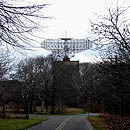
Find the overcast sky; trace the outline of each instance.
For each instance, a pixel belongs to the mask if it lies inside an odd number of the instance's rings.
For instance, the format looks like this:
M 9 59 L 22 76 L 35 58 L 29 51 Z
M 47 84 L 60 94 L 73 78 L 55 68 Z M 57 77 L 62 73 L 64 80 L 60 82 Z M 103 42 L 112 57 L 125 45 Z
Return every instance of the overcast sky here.
M 90 28 L 90 24 L 89 20 L 94 18 L 94 13 L 103 14 L 105 13 L 106 7 L 108 5 L 114 1 L 118 1 L 116 0 L 45 0 L 45 3 L 51 4 L 45 10 L 45 15 L 51 16 L 54 18 L 50 20 L 47 20 L 46 25 L 49 27 L 45 29 L 44 36 L 46 38 L 57 38 L 64 37 L 65 35 L 65 30 L 67 30 L 67 33 L 68 37 L 77 38 L 86 38 L 88 35 Z M 130 1 L 130 0 L 119 0 L 121 4 L 122 3 L 125 4 L 127 3 L 123 1 Z
M 67 37 L 76 38 L 86 38 L 89 36 L 90 26 L 90 21 L 88 20 L 92 20 L 95 19 L 94 14 L 94 13 L 101 14 L 105 14 L 106 8 L 114 1 L 119 1 L 120 4 L 125 6 L 126 4 L 128 7 L 128 3 L 130 3 L 130 0 L 31 0 L 33 1 L 28 0 L 28 1 L 33 3 L 34 2 L 38 3 L 44 1 L 45 4 L 49 4 L 43 11 L 44 15 L 47 16 L 52 17 L 54 18 L 43 21 L 42 25 L 46 27 L 45 29 L 44 27 L 44 32 L 39 32 L 39 35 L 44 38 L 58 38 L 65 37 L 65 33 L 67 30 Z
M 105 13 L 107 6 L 110 6 L 112 2 L 115 3 L 118 1 L 118 4 L 119 2 L 121 6 L 130 4 L 130 0 L 26 0 L 20 1 L 22 0 L 17 0 L 19 5 L 24 4 L 25 5 L 32 3 L 40 4 L 41 3 L 50 4 L 43 9 L 43 14 L 46 16 L 52 17 L 52 19 L 44 20 L 43 21 L 42 25 L 45 26 L 44 31 L 37 34 L 40 35 L 44 38 L 58 38 L 65 37 L 65 33 L 67 30 L 67 36 L 73 38 L 87 38 L 90 30 L 91 25 L 90 24 L 90 20 L 96 19 L 94 13 L 101 14 L 105 14 Z
M 89 19 L 91 19 L 94 12 L 101 12 L 103 9 L 105 4 L 105 0 L 46 0 L 45 2 L 50 4 L 46 10 L 45 11 L 45 15 L 51 16 L 54 18 L 46 21 L 48 22 L 45 24 L 49 27 L 45 29 L 44 36 L 46 38 L 56 38 L 65 37 L 65 30 L 67 30 L 67 33 L 68 37 L 77 38 L 86 38 L 89 30 L 90 28 L 90 24 Z

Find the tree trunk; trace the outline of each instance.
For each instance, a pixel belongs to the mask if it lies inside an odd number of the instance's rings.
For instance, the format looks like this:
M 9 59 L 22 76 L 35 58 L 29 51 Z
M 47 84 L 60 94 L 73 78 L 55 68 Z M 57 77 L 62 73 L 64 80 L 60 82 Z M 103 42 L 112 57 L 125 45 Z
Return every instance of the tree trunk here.
M 55 107 L 55 101 L 54 92 L 52 92 L 51 103 L 51 114 L 55 114 L 54 105 Z
M 89 111 L 93 112 L 93 99 L 92 97 L 90 103 L 91 101 L 91 110 Z
M 29 105 L 30 107 L 29 103 L 28 94 L 25 98 L 25 118 L 28 119 L 29 119 L 29 107 L 30 109 Z
M 86 114 L 87 104 L 87 92 L 86 90 L 84 94 L 84 98 L 83 109 L 83 114 Z
M 29 103 L 28 101 L 27 106 L 25 116 L 26 119 L 29 119 Z
M 47 100 L 48 95 L 46 94 L 45 96 L 44 103 L 46 111 L 47 114 L 48 112 L 48 98 Z
M 51 104 L 51 114 L 55 114 L 54 105 L 54 99 L 52 99 Z
M 120 116 L 124 116 L 124 108 L 123 110 L 124 105 L 123 107 L 124 101 L 124 96 L 122 91 L 120 101 Z
M 32 114 L 33 114 L 33 104 L 31 99 L 29 106 L 29 113 Z
M 41 103 L 41 112 L 44 112 L 44 106 L 45 100 L 44 102 L 44 98 L 43 96 Z
M 6 108 L 5 103 L 5 99 L 2 95 L 2 114 L 3 112 L 2 117 L 5 118 L 6 118 Z
M 48 104 L 46 104 L 46 113 L 48 113 Z
M 19 108 L 20 110 L 20 105 L 18 101 L 17 104 L 17 113 L 20 113 Z

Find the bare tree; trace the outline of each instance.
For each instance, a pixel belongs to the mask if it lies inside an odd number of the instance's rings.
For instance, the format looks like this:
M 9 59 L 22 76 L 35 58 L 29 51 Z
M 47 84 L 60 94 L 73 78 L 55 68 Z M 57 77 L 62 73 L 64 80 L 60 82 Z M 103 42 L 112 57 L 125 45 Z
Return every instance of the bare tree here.
M 91 23 L 92 31 L 95 35 L 98 40 L 96 42 L 97 48 L 103 50 L 104 54 L 106 59 L 107 57 L 107 61 L 103 61 L 105 62 L 101 64 L 103 65 L 102 74 L 104 75 L 104 78 L 101 83 L 103 84 L 105 83 L 104 88 L 105 86 L 104 90 L 106 94 L 109 98 L 104 98 L 106 103 L 106 107 L 105 109 L 110 112 L 115 112 L 115 108 L 117 112 L 117 106 L 120 108 L 117 113 L 121 115 L 125 114 L 129 114 L 130 113 L 126 110 L 127 108 L 125 103 L 128 101 L 129 93 L 129 87 L 130 83 L 128 79 L 129 75 L 130 55 L 130 29 L 129 24 L 130 26 L 130 20 L 128 15 L 130 10 L 130 6 L 129 5 L 125 6 L 123 4 L 120 6 L 119 0 L 115 5 L 114 1 L 107 9 L 107 13 L 104 15 L 98 15 L 98 20 L 94 22 L 93 20 Z M 109 89 L 105 89 L 107 88 L 109 83 Z M 110 91 L 111 93 L 110 98 L 109 95 Z M 112 105 L 114 104 L 118 104 L 119 105 Z M 104 70 L 105 73 L 103 73 Z M 114 100 L 109 100 L 112 99 Z
M 48 99 L 50 91 L 50 87 L 52 84 L 52 57 L 50 56 L 46 57 L 47 58 L 43 57 L 36 57 L 38 58 L 34 59 L 35 61 L 34 65 L 34 69 L 37 70 L 35 74 L 35 81 L 37 85 L 38 89 L 38 92 L 39 98 L 41 101 L 41 112 L 44 112 L 44 105 L 46 108 L 46 112 L 48 112 L 48 104 L 49 106 L 48 101 L 49 103 Z
M 47 105 L 48 95 L 48 88 L 50 84 L 51 86 L 51 57 L 39 57 L 35 58 L 30 58 L 22 61 L 18 64 L 16 72 L 12 77 L 14 79 L 16 79 L 22 82 L 23 82 L 22 94 L 23 100 L 24 98 L 25 109 L 25 113 L 27 118 L 29 118 L 29 113 L 33 113 L 35 109 L 36 105 L 35 102 L 36 100 L 40 100 L 41 102 L 41 111 L 44 111 L 44 102 L 46 106 Z
M 11 59 L 9 58 L 9 54 L 7 54 L 4 50 L 0 49 L 0 80 L 3 80 L 4 76 L 8 73 L 9 73 L 10 69 L 12 68 L 10 64 L 11 63 Z
M 97 64 L 87 63 L 84 63 L 80 64 L 80 70 L 81 86 L 81 96 L 83 108 L 83 111 L 85 114 L 86 110 L 86 106 L 89 112 L 89 110 L 92 111 L 96 111 L 97 108 L 97 104 L 96 104 L 98 100 L 100 95 L 98 91 L 97 93 L 98 89 L 101 93 L 99 81 L 99 75 L 97 69 Z
M 0 40 L 2 45 L 4 43 L 9 44 L 18 47 L 25 47 L 25 45 L 31 45 L 32 41 L 34 41 L 34 37 L 33 32 L 37 30 L 40 26 L 40 24 L 38 23 L 42 22 L 40 21 L 46 18 L 40 11 L 47 5 L 45 4 L 28 4 L 30 5 L 21 4 L 21 1 L 16 0 L 14 1 L 1 0 L 0 3 Z M 25 1 L 24 1 L 25 3 L 27 2 Z
M 115 7 L 114 4 L 113 4 L 107 8 L 107 13 L 104 15 L 97 15 L 98 18 L 99 19 L 94 22 L 95 21 L 91 21 L 92 33 L 96 34 L 98 41 L 96 41 L 96 44 L 99 50 L 100 49 L 105 50 L 105 54 L 107 55 L 107 58 L 114 54 L 115 55 L 121 55 L 125 60 L 129 61 L 130 57 L 130 27 L 129 29 L 130 21 L 128 17 L 127 17 L 129 13 L 130 9 L 130 7 L 123 7 L 119 6 L 119 5 L 118 1 Z
M 9 73 L 12 67 L 11 64 L 11 59 L 9 58 L 9 54 L 7 54 L 1 47 L 0 49 L 0 81 L 7 79 L 6 78 L 6 76 L 5 75 Z M 5 108 L 6 110 L 5 106 L 5 102 L 7 95 L 5 95 L 5 90 L 6 92 L 5 87 L 4 88 L 0 82 L 0 101 L 2 102 L 3 110 L 3 115 L 4 119 L 6 116 Z

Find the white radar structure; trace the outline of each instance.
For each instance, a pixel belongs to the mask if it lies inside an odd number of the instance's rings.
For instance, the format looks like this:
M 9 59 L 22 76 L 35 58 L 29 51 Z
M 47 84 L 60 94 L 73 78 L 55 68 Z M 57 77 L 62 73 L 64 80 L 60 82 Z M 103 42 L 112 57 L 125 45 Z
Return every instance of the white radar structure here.
M 91 44 L 90 40 L 86 39 L 81 39 L 65 38 L 62 38 L 58 39 L 47 39 L 42 42 L 41 47 L 52 52 L 54 57 L 59 60 L 62 59 L 64 60 L 62 61 L 69 61 L 71 57 L 72 58 L 75 54 L 76 53 L 78 53 L 86 50 L 92 48 L 92 42 Z

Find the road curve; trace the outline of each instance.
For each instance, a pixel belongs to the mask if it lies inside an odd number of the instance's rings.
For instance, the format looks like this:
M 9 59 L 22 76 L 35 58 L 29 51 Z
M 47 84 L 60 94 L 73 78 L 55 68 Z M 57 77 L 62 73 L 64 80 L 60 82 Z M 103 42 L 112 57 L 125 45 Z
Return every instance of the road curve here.
M 49 116 L 46 118 L 50 118 L 46 121 L 42 122 L 42 123 L 32 127 L 27 130 L 94 130 L 90 123 L 88 122 L 86 118 L 87 118 L 87 114 L 79 114 L 81 115 L 65 116 Z M 98 115 L 96 114 L 90 114 L 90 116 L 93 115 Z M 46 117 L 44 116 L 38 116 L 41 117 Z

